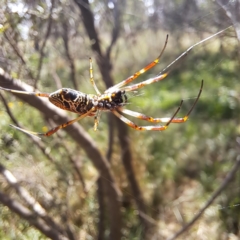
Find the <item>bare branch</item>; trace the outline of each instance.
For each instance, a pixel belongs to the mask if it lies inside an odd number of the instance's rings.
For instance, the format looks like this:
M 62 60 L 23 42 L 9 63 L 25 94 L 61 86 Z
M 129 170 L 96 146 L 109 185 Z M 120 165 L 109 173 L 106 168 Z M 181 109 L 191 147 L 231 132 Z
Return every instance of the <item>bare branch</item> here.
M 86 153 L 95 166 L 99 173 L 101 177 L 104 184 L 104 190 L 106 194 L 107 200 L 107 206 L 113 221 L 119 223 L 120 215 L 120 209 L 121 193 L 117 186 L 114 178 L 109 164 L 107 160 L 101 153 L 97 147 L 96 143 L 92 139 L 82 127 L 78 124 L 74 124 L 64 129 L 74 140 L 79 146 L 83 148 Z M 29 97 L 22 94 L 18 94 L 17 97 L 28 103 L 43 113 L 45 117 L 50 119 L 53 116 L 58 116 L 54 120 L 55 123 L 59 125 L 61 123 L 66 122 L 70 120 L 65 112 L 55 107 L 45 99 L 34 97 L 29 98 Z M 18 80 L 13 79 L 9 76 L 0 68 L 0 80 L 1 86 L 13 89 L 24 91 L 32 91 L 32 88 L 28 85 Z M 118 234 L 120 230 L 119 225 L 113 224 L 114 228 L 112 230 L 112 234 L 114 234 L 109 237 L 115 236 L 116 232 Z M 110 239 L 120 239 L 114 237 Z
M 100 42 L 96 31 L 95 31 L 93 14 L 92 14 L 88 0 L 74 0 L 76 4 L 77 4 L 81 11 L 83 23 L 88 35 L 91 42 L 91 46 L 92 50 L 98 54 L 100 56 L 102 56 L 102 54 L 100 46 Z
M 114 23 L 112 31 L 112 36 L 110 44 L 107 49 L 106 52 L 106 58 L 109 59 L 110 59 L 110 56 L 112 48 L 116 42 L 118 38 L 121 26 L 121 15 L 125 7 L 126 1 L 124 0 L 120 2 L 120 1 L 115 0 L 113 1 L 112 1 L 114 5 L 113 10 Z
M 98 221 L 98 240 L 103 240 L 105 239 L 106 223 L 106 206 L 105 195 L 103 183 L 102 178 L 99 177 L 97 183 L 98 188 L 97 189 L 97 195 L 99 208 Z
M 74 0 L 79 7 L 80 9 L 83 22 L 86 31 L 91 43 L 91 47 L 93 51 L 96 55 L 96 60 L 104 82 L 107 88 L 113 86 L 113 80 L 111 76 L 110 77 L 111 64 L 108 58 L 102 53 L 100 45 L 100 41 L 94 25 L 94 19 L 93 14 L 90 8 L 89 1 L 87 0 Z
M 44 143 L 38 140 L 38 139 L 31 135 L 27 135 L 41 151 L 46 158 L 53 164 L 54 164 L 56 168 L 57 168 L 60 173 L 64 175 L 65 172 L 64 171 L 61 165 L 56 161 L 55 160 L 50 154 L 45 151 L 46 147 Z M 9 116 L 13 122 L 16 126 L 21 127 L 16 119 L 13 115 L 5 99 L 1 93 L 0 92 L 0 97 L 2 100 L 4 106 Z
M 240 166 L 240 154 L 237 158 L 235 165 L 232 168 L 225 178 L 220 186 L 212 195 L 209 199 L 204 205 L 198 212 L 198 214 L 196 214 L 194 218 L 181 229 L 179 231 L 169 238 L 167 239 L 170 240 L 174 240 L 185 232 L 201 217 L 204 212 L 213 202 L 233 179 Z
M 51 69 L 51 74 L 54 81 L 57 89 L 59 89 L 63 88 L 62 85 L 61 80 L 55 70 L 56 69 Z
M 108 132 L 108 147 L 106 155 L 106 158 L 109 160 L 107 161 L 111 161 L 112 154 L 113 152 L 114 136 L 114 118 L 115 118 L 113 114 L 108 114 L 108 127 L 109 125 Z
M 127 176 L 127 178 L 131 186 L 132 194 L 133 192 L 132 196 L 137 206 L 137 208 L 139 212 L 139 217 L 141 222 L 143 226 L 143 233 L 146 239 L 149 231 L 152 226 L 153 225 L 151 221 L 147 220 L 151 218 L 149 216 L 147 219 L 147 210 L 146 205 L 139 186 L 136 177 L 135 178 L 136 175 L 133 168 L 132 161 L 132 157 L 131 152 L 129 147 L 130 145 L 128 134 L 128 130 L 125 124 L 121 124 L 123 123 L 118 119 L 117 118 L 118 136 L 119 140 L 122 151 L 122 160 Z
M 96 55 L 97 63 L 101 73 L 103 81 L 104 81 L 106 86 L 109 87 L 113 85 L 113 80 L 110 74 L 111 65 L 109 59 L 108 59 L 104 56 L 103 55 L 100 47 L 100 43 L 94 24 L 94 19 L 93 14 L 90 8 L 89 1 L 87 0 L 74 0 L 77 5 L 79 6 L 85 29 L 91 42 L 91 47 L 94 52 Z M 110 231 L 109 238 L 117 240 L 121 238 L 121 220 L 120 205 L 116 208 L 114 210 L 114 214 L 111 212 L 107 212 L 109 213 L 110 225 Z M 103 199 L 101 200 L 100 201 L 101 194 L 104 190 L 105 195 L 107 195 L 106 189 L 100 191 L 98 195 L 99 199 L 99 204 L 103 203 Z M 103 179 L 102 179 L 98 181 L 98 186 L 101 187 L 100 183 L 104 183 Z M 100 205 L 100 211 L 102 211 L 104 207 Z M 102 229 L 99 234 L 103 233 Z M 101 214 L 100 216 L 100 220 L 102 219 Z M 104 213 L 102 212 L 99 213 L 102 214 Z M 98 226 L 101 226 L 101 222 L 100 225 Z
M 69 35 L 68 27 L 69 29 L 68 25 L 67 20 L 64 19 L 62 23 L 63 29 L 63 36 L 62 34 L 65 49 L 67 58 L 70 66 L 70 78 L 72 82 L 74 87 L 77 91 L 78 88 L 79 90 L 76 78 L 76 69 L 74 60 L 72 56 L 71 55 L 69 48 L 69 38 L 68 33 Z
M 9 35 L 6 30 L 5 32 L 4 30 L 4 36 L 7 40 L 10 45 L 20 60 L 23 65 L 24 65 L 26 70 L 28 74 L 31 79 L 34 79 L 34 77 L 30 69 L 28 68 L 25 60 L 20 52 L 20 50 L 19 50 L 17 45 L 14 41 Z
M 34 89 L 38 88 L 37 87 L 37 83 L 40 77 L 42 66 L 44 55 L 44 49 L 45 47 L 50 34 L 52 25 L 52 17 L 55 1 L 56 0 L 52 0 L 51 2 L 51 6 L 49 15 L 48 20 L 48 24 L 46 33 L 45 37 L 43 41 L 43 43 L 40 49 L 40 58 L 39 60 L 37 73 L 34 84 Z
M 117 121 L 117 126 L 119 133 L 118 135 L 122 151 L 122 159 L 128 178 L 131 188 L 133 192 L 133 196 L 137 206 L 139 212 L 144 214 L 139 215 L 141 223 L 145 233 L 148 232 L 151 223 L 144 218 L 143 216 L 147 215 L 146 210 L 146 206 L 144 202 L 140 188 L 134 174 L 132 163 L 132 157 L 130 147 L 128 140 L 128 132 L 127 127 L 122 121 Z M 90 9 L 89 2 L 88 0 L 75 0 L 81 11 L 82 16 L 84 25 L 92 44 L 92 49 L 97 55 L 97 63 L 99 67 L 101 74 L 107 88 L 113 86 L 113 80 L 110 74 L 111 67 L 110 58 L 111 57 L 107 56 L 103 56 L 100 48 L 100 44 L 98 36 L 95 28 L 94 23 L 93 15 Z M 120 16 L 116 16 L 116 21 L 118 21 L 115 26 L 116 28 L 113 32 L 112 45 L 114 44 L 117 39 L 120 26 Z M 111 44 L 109 48 L 107 54 L 109 55 L 112 47 Z M 120 14 L 119 8 L 117 13 Z
M 61 147 L 67 152 L 68 158 L 73 167 L 73 168 L 75 171 L 78 177 L 78 178 L 82 185 L 84 193 L 86 194 L 87 192 L 86 185 L 83 177 L 81 172 L 79 168 L 80 167 L 76 160 L 72 157 L 71 151 L 69 149 L 67 145 L 61 144 L 63 141 L 63 140 L 59 133 L 57 133 L 58 135 L 58 137 L 60 141 Z M 79 156 L 78 157 L 79 159 Z
M 19 202 L 11 198 L 5 194 L 1 191 L 0 192 L 0 202 L 1 202 L 5 205 L 12 211 L 19 215 L 22 218 L 28 221 L 28 222 L 39 230 L 48 237 L 52 239 L 61 240 L 68 240 L 68 238 L 63 235 L 56 229 L 51 226 L 50 226 L 42 219 L 37 216 L 36 213 L 31 211 Z
M 49 216 L 48 215 L 44 208 L 39 204 L 35 198 L 33 198 L 27 190 L 21 186 L 13 174 L 9 171 L 1 164 L 0 165 L 0 172 L 5 178 L 9 185 L 13 188 L 14 188 L 17 193 L 31 208 L 34 212 L 36 216 L 40 217 L 50 226 L 55 229 L 56 229 L 63 234 L 64 231 L 61 228 L 61 227 L 56 224 L 53 219 Z
M 106 223 L 105 219 L 106 211 L 105 203 L 106 205 L 104 190 L 102 180 L 100 177 L 97 182 L 98 185 L 97 194 L 99 206 L 99 211 L 98 230 L 98 240 L 104 240 L 104 235 L 106 228 Z M 108 132 L 108 148 L 106 153 L 106 157 L 109 162 L 111 162 L 112 152 L 113 154 L 114 135 L 114 115 L 108 113 L 108 127 L 109 125 Z

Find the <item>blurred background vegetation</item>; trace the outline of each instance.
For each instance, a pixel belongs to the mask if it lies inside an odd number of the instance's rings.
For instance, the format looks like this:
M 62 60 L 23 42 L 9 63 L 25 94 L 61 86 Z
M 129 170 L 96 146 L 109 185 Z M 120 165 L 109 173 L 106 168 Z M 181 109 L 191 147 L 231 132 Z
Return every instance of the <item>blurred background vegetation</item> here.
M 80 127 L 80 134 L 88 139 L 89 149 L 71 137 L 71 133 L 62 130 L 48 138 L 44 138 L 40 141 L 10 127 L 12 120 L 10 112 L 20 126 L 33 131 L 45 131 L 57 125 L 57 114 L 50 118 L 45 115 L 43 110 L 30 106 L 35 97 L 29 95 L 24 102 L 15 95 L 1 91 L 0 110 L 0 210 L 0 239 L 167 239 L 193 218 L 221 184 L 235 163 L 239 153 L 238 137 L 240 133 L 239 117 L 240 87 L 239 82 L 240 50 L 238 41 L 233 27 L 214 38 L 195 48 L 181 61 L 172 67 L 172 72 L 164 81 L 151 85 L 130 94 L 127 108 L 155 117 L 172 116 L 180 101 L 185 100 L 179 116 L 186 114 L 197 96 L 202 78 L 205 82 L 202 94 L 188 122 L 184 124 L 171 124 L 166 132 L 139 132 L 129 128 L 105 112 L 101 116 L 98 132 L 93 132 L 93 118 L 86 118 L 75 124 Z M 156 75 L 191 45 L 233 24 L 220 1 L 158 0 L 129 1 L 107 0 L 94 1 L 34 0 L 3 0 L 1 5 L 0 40 L 0 86 L 11 88 L 11 78 L 21 80 L 20 85 L 24 83 L 32 86 L 40 92 L 52 92 L 63 86 L 94 94 L 94 90 L 89 80 L 89 57 L 93 57 L 94 79 L 102 92 L 108 87 L 125 79 L 157 57 L 169 33 L 168 44 L 160 63 L 155 68 L 139 77 L 136 82 L 143 81 Z M 235 177 L 196 223 L 180 237 L 187 239 L 238 239 L 240 223 L 240 176 L 237 172 Z M 65 113 L 72 120 L 77 114 Z M 140 120 L 132 119 L 136 124 L 145 125 Z M 109 188 L 113 188 L 113 196 L 108 194 Z M 99 154 L 99 158 L 92 156 L 90 152 Z M 40 204 L 43 214 L 35 204 Z M 225 1 L 225 7 L 233 1 Z M 106 169 L 109 178 L 102 169 Z

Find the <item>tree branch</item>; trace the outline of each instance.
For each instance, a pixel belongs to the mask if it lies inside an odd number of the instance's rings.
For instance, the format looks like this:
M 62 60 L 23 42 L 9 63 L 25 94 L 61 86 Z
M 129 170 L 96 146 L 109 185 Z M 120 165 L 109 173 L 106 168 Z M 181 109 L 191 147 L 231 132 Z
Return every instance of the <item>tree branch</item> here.
M 45 151 L 46 147 L 45 144 L 38 139 L 31 135 L 27 135 L 40 150 L 43 154 L 51 163 L 55 165 L 56 169 L 62 174 L 64 174 L 64 171 L 61 165 L 60 166 L 51 155 Z M 0 97 L 2 100 L 4 106 L 7 112 L 13 123 L 17 126 L 21 128 L 21 126 L 13 115 L 5 99 L 1 93 L 0 92 Z
M 52 239 L 61 240 L 68 240 L 68 238 L 63 235 L 56 229 L 49 225 L 45 223 L 45 221 L 40 218 L 34 213 L 17 201 L 11 198 L 2 192 L 0 190 L 0 201 L 12 211 L 19 215 L 22 218 L 26 220 L 32 225 L 42 232 L 43 233 L 48 237 Z
M 69 29 L 67 20 L 65 19 L 64 18 L 62 23 L 63 31 L 62 36 L 63 38 L 64 46 L 66 54 L 66 56 L 68 60 L 70 67 L 70 78 L 73 84 L 74 88 L 74 89 L 79 90 L 76 78 L 76 69 L 74 60 L 72 56 L 71 55 L 69 47 L 69 35 L 68 37 L 69 32 L 68 29 Z
M 40 58 L 38 64 L 38 68 L 37 73 L 34 84 L 34 89 L 38 88 L 37 87 L 37 83 L 40 77 L 42 66 L 44 55 L 44 49 L 46 45 L 48 39 L 51 31 L 52 23 L 53 18 L 52 17 L 55 1 L 56 0 L 52 0 L 51 2 L 51 6 L 49 15 L 48 20 L 48 24 L 47 29 L 44 40 L 43 39 L 43 43 L 40 49 Z
M 181 229 L 179 231 L 169 238 L 167 239 L 170 240 L 174 240 L 185 232 L 201 217 L 204 212 L 213 202 L 220 194 L 226 187 L 234 177 L 240 166 L 240 154 L 237 158 L 235 165 L 233 166 L 231 170 L 227 175 L 220 186 L 212 195 L 209 199 L 204 205 L 198 212 L 193 219 L 189 222 Z
M 119 223 L 117 224 L 111 223 L 113 227 L 110 237 L 113 239 L 119 239 L 119 232 L 120 207 L 121 193 L 116 183 L 114 178 L 109 164 L 107 160 L 100 152 L 95 143 L 91 138 L 79 124 L 73 124 L 64 129 L 75 141 L 78 145 L 84 149 L 89 158 L 93 163 L 100 175 L 104 184 L 104 190 L 106 194 L 108 211 L 112 217 L 111 221 Z M 61 124 L 70 120 L 67 116 L 63 111 L 55 107 L 45 99 L 38 98 L 33 96 L 30 97 L 26 95 L 16 94 L 16 96 L 29 104 L 43 113 L 45 117 L 50 119 L 52 116 L 56 116 L 53 121 L 57 124 Z M 8 88 L 15 89 L 23 91 L 32 91 L 32 87 L 18 80 L 13 79 L 9 76 L 0 68 L 0 78 L 1 86 Z M 117 238 L 113 236 L 118 236 Z
M 113 80 L 110 74 L 111 67 L 110 56 L 110 52 L 113 45 L 116 41 L 119 33 L 120 23 L 120 11 L 118 8 L 116 11 L 118 16 L 115 16 L 115 28 L 112 33 L 112 41 L 107 51 L 108 51 L 106 55 L 103 55 L 100 47 L 100 43 L 94 24 L 94 20 L 93 15 L 90 9 L 89 2 L 88 0 L 75 0 L 76 4 L 79 6 L 82 16 L 84 26 L 91 41 L 92 45 L 91 44 L 92 49 L 97 55 L 97 63 L 99 67 L 103 80 L 107 88 L 113 86 Z M 121 121 L 117 120 L 118 137 L 120 142 L 122 153 L 122 159 L 128 178 L 133 194 L 133 198 L 136 203 L 139 213 L 144 213 L 139 215 L 142 224 L 142 228 L 145 233 L 148 232 L 150 224 L 143 216 L 147 215 L 146 210 L 146 206 L 143 199 L 142 194 L 134 173 L 132 163 L 132 158 L 129 141 L 128 140 L 128 133 L 127 126 Z
M 120 144 L 122 151 L 122 161 L 126 172 L 127 178 L 131 186 L 132 194 L 134 200 L 137 206 L 137 208 L 139 212 L 139 217 L 140 221 L 142 224 L 143 228 L 143 232 L 144 238 L 147 238 L 147 235 L 152 225 L 152 221 L 148 221 L 147 214 L 147 210 L 146 205 L 144 200 L 139 186 L 136 177 L 132 163 L 132 157 L 131 152 L 129 148 L 130 144 L 127 127 L 118 119 L 117 118 L 118 134 Z
M 5 168 L 1 163 L 0 166 L 0 172 L 4 177 L 8 183 L 17 193 L 31 208 L 34 212 L 36 217 L 42 218 L 51 228 L 55 229 L 62 234 L 64 234 L 64 230 L 59 226 L 57 225 L 53 219 L 49 216 L 48 215 L 45 209 L 39 204 L 35 198 L 33 198 L 27 190 L 21 186 L 17 180 L 12 173 Z
M 114 4 L 113 11 L 113 15 L 114 23 L 112 31 L 112 35 L 110 44 L 107 49 L 106 51 L 106 55 L 107 59 L 110 59 L 110 56 L 112 48 L 116 42 L 118 38 L 121 26 L 121 17 L 122 11 L 125 7 L 126 2 L 125 0 L 119 1 L 115 0 L 111 2 Z
M 7 40 L 10 45 L 14 51 L 16 55 L 17 55 L 21 62 L 24 66 L 27 72 L 29 77 L 32 79 L 34 79 L 33 73 L 32 72 L 27 66 L 26 62 L 21 53 L 16 43 L 9 35 L 7 31 L 4 31 L 4 36 Z

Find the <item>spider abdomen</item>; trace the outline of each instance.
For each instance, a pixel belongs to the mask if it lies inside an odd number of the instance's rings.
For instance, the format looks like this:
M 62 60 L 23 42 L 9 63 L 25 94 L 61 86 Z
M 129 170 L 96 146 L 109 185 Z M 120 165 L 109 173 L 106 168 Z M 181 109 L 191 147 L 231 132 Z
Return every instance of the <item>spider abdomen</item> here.
M 84 114 L 90 110 L 93 106 L 93 97 L 94 95 L 87 94 L 68 88 L 63 88 L 54 92 L 49 95 L 49 101 L 56 106 L 62 109 L 70 111 L 76 113 L 81 114 L 79 115 Z

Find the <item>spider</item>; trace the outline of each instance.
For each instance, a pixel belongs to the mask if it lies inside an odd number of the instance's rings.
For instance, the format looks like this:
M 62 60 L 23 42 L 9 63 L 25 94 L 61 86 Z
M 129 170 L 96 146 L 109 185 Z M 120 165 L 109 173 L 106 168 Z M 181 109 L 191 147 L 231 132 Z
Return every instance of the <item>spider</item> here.
M 226 30 L 225 29 L 193 45 L 189 48 L 165 68 L 159 75 L 139 83 L 133 85 L 125 86 L 133 81 L 138 77 L 158 64 L 163 53 L 167 45 L 168 39 L 168 34 L 166 40 L 161 52 L 157 58 L 146 66 L 129 77 L 125 80 L 109 88 L 103 93 L 100 92 L 95 83 L 93 75 L 92 58 L 89 59 L 90 67 L 89 66 L 90 81 L 96 93 L 97 94 L 88 94 L 69 88 L 63 88 L 51 93 L 41 93 L 21 91 L 0 87 L 0 89 L 14 93 L 32 95 L 39 97 L 44 97 L 48 98 L 50 102 L 61 109 L 70 111 L 78 114 L 79 116 L 72 120 L 62 124 L 52 129 L 45 133 L 34 132 L 20 128 L 13 125 L 9 125 L 23 132 L 31 135 L 46 136 L 50 136 L 60 129 L 64 128 L 73 123 L 88 116 L 94 116 L 94 130 L 97 130 L 100 112 L 105 111 L 109 111 L 132 128 L 136 130 L 140 130 L 163 131 L 167 129 L 170 123 L 182 123 L 186 122 L 199 99 L 203 88 L 203 80 L 202 80 L 199 92 L 192 106 L 188 112 L 184 117 L 176 117 L 182 105 L 183 101 L 182 99 L 178 107 L 172 116 L 173 117 L 161 118 L 154 118 L 141 113 L 129 110 L 124 108 L 128 100 L 126 92 L 130 92 L 166 78 L 170 71 L 170 67 L 189 53 L 192 48 L 212 38 Z M 139 126 L 134 123 L 122 115 L 124 114 L 153 123 L 164 123 L 166 124 L 151 126 Z

